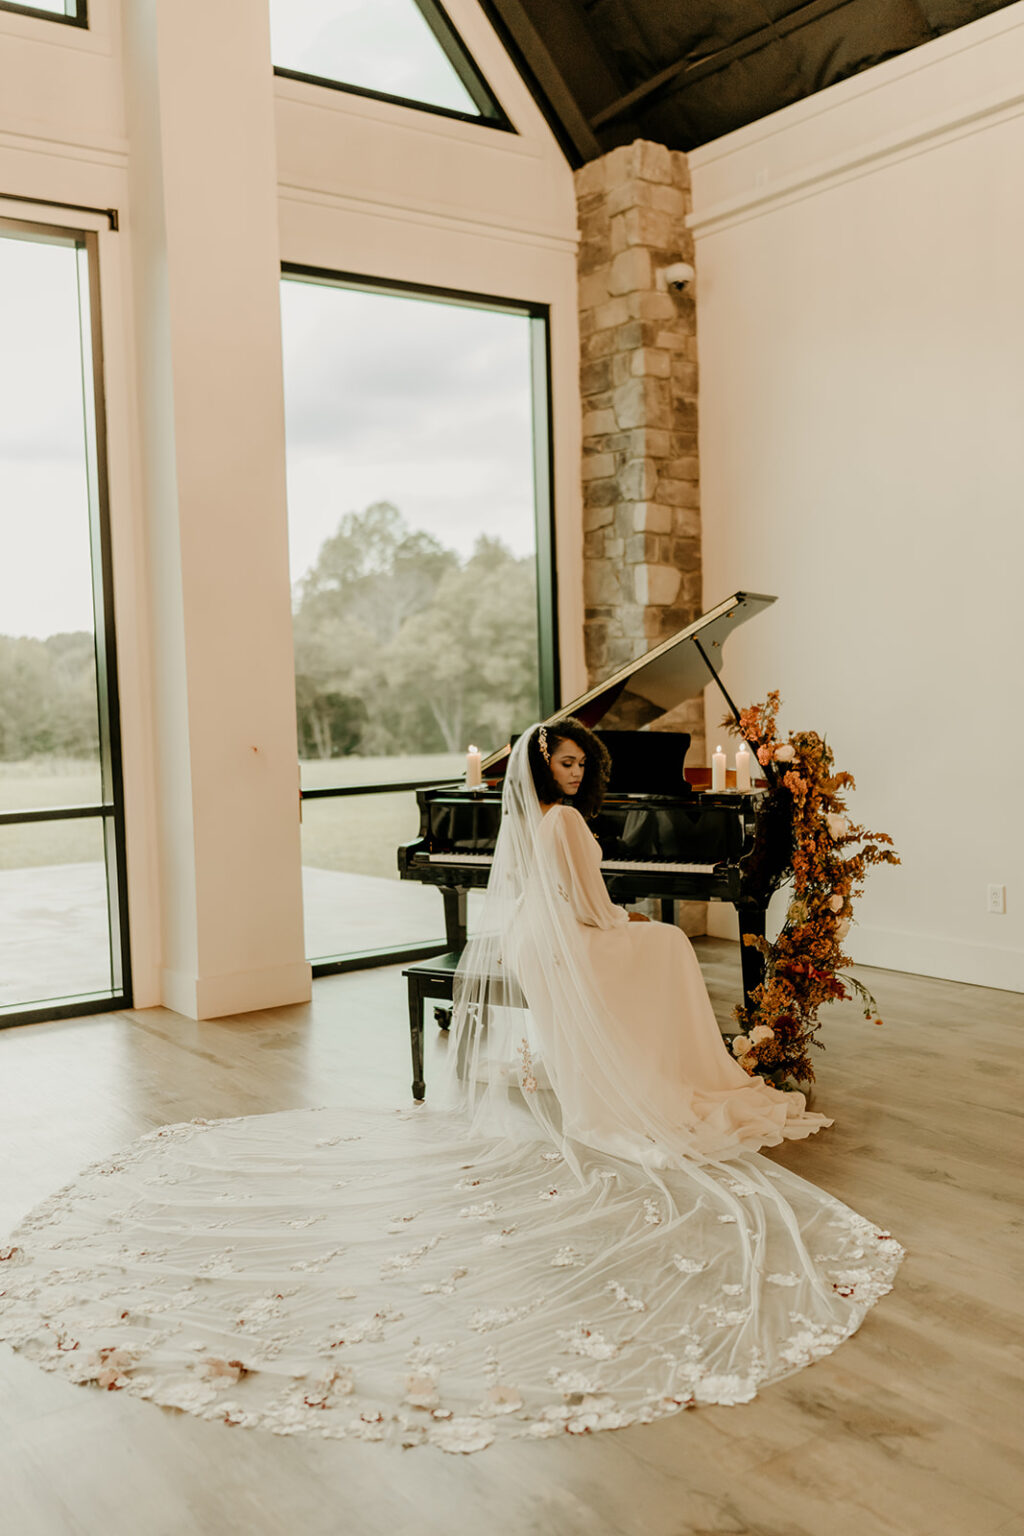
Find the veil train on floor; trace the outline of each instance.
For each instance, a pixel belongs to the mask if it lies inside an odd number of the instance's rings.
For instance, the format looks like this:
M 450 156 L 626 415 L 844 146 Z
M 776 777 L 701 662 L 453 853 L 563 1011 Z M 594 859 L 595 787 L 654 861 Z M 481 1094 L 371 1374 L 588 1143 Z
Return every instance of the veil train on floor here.
M 502 823 L 483 912 L 459 968 L 446 1074 L 456 1106 L 377 1111 L 332 1107 L 164 1127 L 86 1171 L 31 1213 L 0 1254 L 0 1335 L 49 1371 L 233 1425 L 476 1452 L 498 1439 L 589 1432 L 647 1422 L 699 1403 L 745 1403 L 763 1386 L 836 1349 L 889 1287 L 903 1252 L 891 1235 L 753 1149 L 809 1134 L 828 1121 L 807 1113 L 801 1095 L 778 1095 L 726 1056 L 685 936 L 666 925 L 629 924 L 586 875 L 589 833 L 576 812 L 559 807 L 543 818 L 530 775 L 526 734 L 513 749 L 504 787 Z M 683 978 L 684 996 L 657 1013 L 658 977 Z M 640 944 L 644 974 L 622 997 L 615 989 Z M 693 1035 L 680 1046 L 678 1019 Z

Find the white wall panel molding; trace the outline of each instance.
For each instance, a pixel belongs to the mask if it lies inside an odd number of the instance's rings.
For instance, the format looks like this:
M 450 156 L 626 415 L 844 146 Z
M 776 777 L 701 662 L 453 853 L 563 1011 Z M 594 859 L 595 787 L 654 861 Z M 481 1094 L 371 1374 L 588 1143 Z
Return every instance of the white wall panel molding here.
M 129 146 L 126 138 L 77 138 L 72 140 L 32 130 L 31 125 L 17 123 L 5 116 L 4 125 L 0 130 L 0 152 L 7 151 L 17 154 L 54 157 L 73 162 L 91 164 L 122 170 L 127 166 Z
M 1005 102 L 979 101 L 964 109 L 952 122 L 946 112 L 903 133 L 868 143 L 858 152 L 838 155 L 806 172 L 762 182 L 747 193 L 704 208 L 688 217 L 687 222 L 697 239 L 758 217 L 776 207 L 782 207 L 910 158 L 943 147 L 955 140 L 1008 122 L 1024 113 L 1024 89 Z
M 0 129 L 19 135 L 104 150 L 123 148 L 125 128 L 120 35 L 117 0 L 90 0 L 88 28 L 65 25 L 49 20 L 0 10 Z
M 486 120 L 472 121 L 447 116 L 424 107 L 396 102 L 348 90 L 275 75 L 274 88 L 276 98 L 311 113 L 322 114 L 329 118 L 358 119 L 422 136 L 494 150 L 512 155 L 536 158 L 545 148 L 545 138 L 551 131 L 542 123 L 543 134 L 513 132 L 494 126 Z
M 853 946 L 857 964 L 887 970 L 893 970 L 1015 992 L 1024 992 L 1024 954 L 1013 949 L 967 942 L 959 935 L 935 935 L 918 932 L 857 926 Z
M 443 208 L 432 202 L 407 202 L 399 206 L 392 201 L 328 192 L 316 188 L 279 182 L 279 194 L 282 200 L 336 209 L 342 212 L 403 225 L 419 225 L 460 235 L 492 238 L 574 256 L 578 243 L 578 235 L 567 235 L 554 228 L 547 230 L 526 230 L 516 224 L 495 219 L 477 220 L 465 217 L 462 208 Z
M 575 240 L 576 216 L 571 173 L 553 140 L 546 146 L 525 146 L 512 135 L 389 106 L 383 117 L 370 110 L 382 105 L 322 89 L 318 95 L 341 96 L 351 109 L 327 112 L 316 106 L 283 97 L 280 88 L 292 82 L 277 81 L 276 101 L 278 180 L 282 186 L 437 218 L 458 219 L 546 239 Z
M 1018 3 L 900 56 L 690 153 L 694 206 L 689 222 L 698 238 L 799 199 L 1010 120 L 1024 109 L 1024 3 Z

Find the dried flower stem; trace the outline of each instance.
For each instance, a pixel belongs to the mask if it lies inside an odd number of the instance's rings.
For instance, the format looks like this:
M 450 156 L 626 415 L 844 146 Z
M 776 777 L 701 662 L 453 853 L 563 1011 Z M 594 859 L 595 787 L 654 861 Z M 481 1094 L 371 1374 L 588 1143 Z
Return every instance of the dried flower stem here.
M 861 894 L 869 865 L 901 863 L 887 834 L 870 832 L 849 820 L 844 792 L 856 788 L 851 774 L 835 771 L 833 754 L 825 739 L 814 732 L 796 732 L 781 740 L 776 726 L 781 694 L 773 690 L 764 702 L 742 711 L 738 729 L 731 717 L 722 724 L 741 735 L 752 746 L 762 767 L 774 764 L 781 770 L 767 792 L 770 803 L 764 810 L 788 815 L 792 830 L 791 866 L 793 894 L 781 932 L 774 942 L 748 936 L 746 940 L 765 957 L 765 976 L 747 1004 L 737 1005 L 734 1014 L 748 1041 L 754 1029 L 759 1036 L 739 1058 L 747 1071 L 781 1085 L 786 1078 L 811 1083 L 815 1077 L 808 1047 L 821 1047 L 819 1010 L 827 1003 L 857 997 L 867 1018 L 879 1022 L 875 1000 L 864 984 L 844 972 L 853 962 L 841 948 L 852 919 L 852 904 Z

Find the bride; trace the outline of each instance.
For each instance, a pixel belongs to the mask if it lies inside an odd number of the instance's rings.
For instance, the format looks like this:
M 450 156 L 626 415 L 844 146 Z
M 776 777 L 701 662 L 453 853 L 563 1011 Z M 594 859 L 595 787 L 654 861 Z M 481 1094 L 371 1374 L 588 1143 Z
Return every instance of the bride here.
M 32 1213 L 0 1254 L 0 1335 L 51 1371 L 230 1424 L 476 1452 L 500 1437 L 543 1437 L 643 1424 L 699 1403 L 745 1403 L 759 1388 L 834 1350 L 889 1288 L 903 1251 L 890 1235 L 757 1152 L 832 1123 L 745 1072 L 723 1046 L 692 949 L 681 931 L 615 908 L 600 877 L 600 851 L 587 826 L 607 784 L 608 753 L 577 720 L 531 728 L 513 747 L 504 784 L 502 824 L 481 921 L 460 962 L 447 1064 L 450 1107 L 384 1112 L 335 1107 L 165 1127 L 83 1174 Z
M 803 1094 L 780 1092 L 748 1074 L 725 1048 L 690 942 L 678 927 L 645 920 L 612 904 L 600 873 L 601 849 L 584 820 L 599 810 L 611 767 L 601 740 L 574 719 L 536 728 L 518 742 L 509 763 L 503 799 L 502 827 L 489 886 L 485 928 L 465 955 L 454 1023 L 457 1038 L 484 1020 L 476 1053 L 496 1057 L 494 1010 L 490 1007 L 504 947 L 508 971 L 520 984 L 529 1014 L 502 1017 L 503 1026 L 535 1069 L 543 1062 L 548 1092 L 525 1095 L 543 1131 L 650 1166 L 672 1166 L 696 1156 L 719 1157 L 809 1135 L 832 1122 L 806 1112 Z M 508 1042 L 496 1055 L 499 1075 L 509 1056 Z M 469 1075 L 472 1083 L 481 1077 L 479 1060 Z M 493 1118 L 493 1105 L 487 1101 L 485 1121 Z

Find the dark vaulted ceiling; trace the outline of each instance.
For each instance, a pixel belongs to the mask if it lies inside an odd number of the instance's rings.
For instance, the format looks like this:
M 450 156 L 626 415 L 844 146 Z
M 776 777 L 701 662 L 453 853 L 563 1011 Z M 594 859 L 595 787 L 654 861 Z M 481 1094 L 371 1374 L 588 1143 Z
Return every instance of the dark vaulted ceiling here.
M 483 7 L 511 52 L 573 164 L 579 164 L 641 136 L 687 151 L 1005 6 L 1012 0 L 769 0 L 482 0 Z

